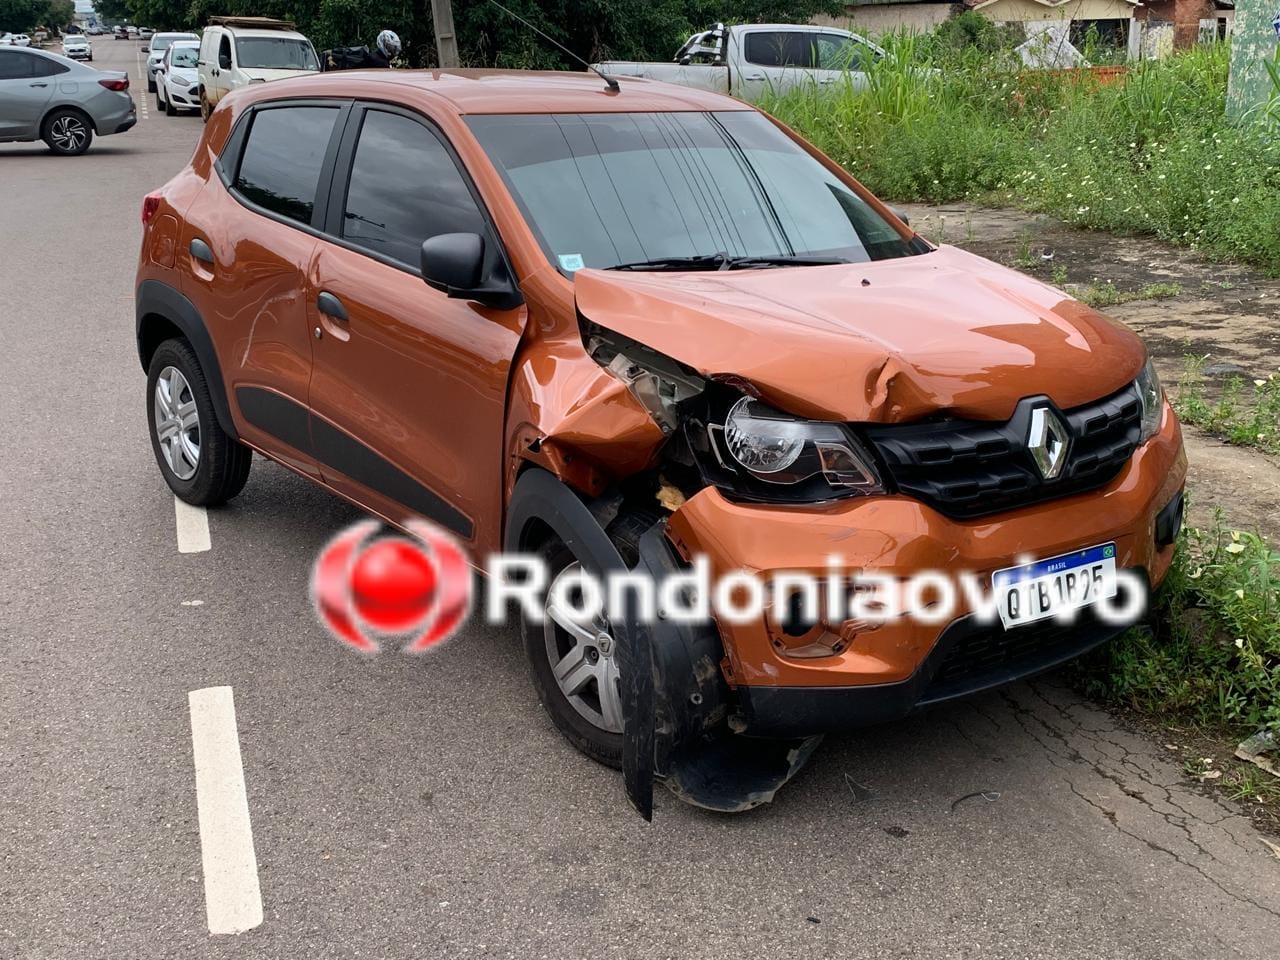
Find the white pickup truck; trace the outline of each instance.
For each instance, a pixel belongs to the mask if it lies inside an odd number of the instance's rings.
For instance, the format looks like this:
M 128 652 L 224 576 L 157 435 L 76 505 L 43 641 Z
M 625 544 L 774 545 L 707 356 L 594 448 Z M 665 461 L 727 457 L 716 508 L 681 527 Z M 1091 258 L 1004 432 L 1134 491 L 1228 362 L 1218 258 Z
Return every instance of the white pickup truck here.
M 780 92 L 805 83 L 829 84 L 848 80 L 856 90 L 866 85 L 866 66 L 887 55 L 884 50 L 861 36 L 832 27 L 788 24 L 751 24 L 730 26 L 719 25 L 688 38 L 671 63 L 608 61 L 594 66 L 606 75 L 643 77 L 732 95 L 750 101 L 769 88 Z

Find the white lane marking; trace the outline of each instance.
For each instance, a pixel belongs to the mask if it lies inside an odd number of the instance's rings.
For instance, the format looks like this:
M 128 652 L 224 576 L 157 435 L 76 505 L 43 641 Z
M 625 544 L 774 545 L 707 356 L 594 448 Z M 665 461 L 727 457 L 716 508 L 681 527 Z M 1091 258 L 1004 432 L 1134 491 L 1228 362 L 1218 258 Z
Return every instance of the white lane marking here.
M 206 508 L 190 505 L 174 496 L 177 543 L 180 553 L 206 552 L 212 549 Z
M 139 108 L 142 119 L 148 119 L 149 115 L 147 99 L 146 83 L 147 75 L 145 63 L 139 47 L 136 57 L 138 63 L 139 75 L 139 79 L 142 84 L 139 97 Z
M 208 928 L 211 934 L 236 934 L 255 928 L 263 922 L 261 895 L 231 687 L 223 685 L 189 692 L 189 702 Z

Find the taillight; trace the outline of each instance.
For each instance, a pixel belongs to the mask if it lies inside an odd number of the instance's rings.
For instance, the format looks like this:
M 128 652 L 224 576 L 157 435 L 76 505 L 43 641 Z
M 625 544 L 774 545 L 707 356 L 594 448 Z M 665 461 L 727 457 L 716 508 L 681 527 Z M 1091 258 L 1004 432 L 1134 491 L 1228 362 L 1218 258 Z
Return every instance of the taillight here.
M 113 91 L 126 91 L 129 87 L 129 81 L 127 76 L 120 78 L 107 78 L 98 80 L 99 85 Z
M 144 197 L 141 215 L 141 220 L 144 225 L 149 223 L 159 208 L 161 201 L 161 197 L 159 193 L 153 193 Z

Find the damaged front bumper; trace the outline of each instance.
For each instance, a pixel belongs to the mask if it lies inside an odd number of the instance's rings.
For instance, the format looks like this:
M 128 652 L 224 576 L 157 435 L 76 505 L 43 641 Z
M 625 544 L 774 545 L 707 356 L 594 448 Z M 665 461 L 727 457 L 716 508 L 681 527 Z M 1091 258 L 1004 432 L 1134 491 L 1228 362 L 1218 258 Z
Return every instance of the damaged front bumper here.
M 918 709 L 1024 677 L 1065 662 L 1109 640 L 1121 629 L 1086 616 L 1067 626 L 1050 621 L 1006 631 L 997 623 L 984 626 L 963 608 L 950 624 L 930 625 L 903 619 L 864 629 L 820 623 L 798 637 L 781 630 L 777 617 L 743 624 L 628 623 L 623 702 L 629 725 L 624 741 L 624 769 L 629 797 L 641 812 L 650 816 L 655 778 L 689 802 L 719 810 L 743 810 L 767 801 L 801 766 L 822 734 L 900 718 Z M 1160 431 L 1139 449 L 1119 475 L 1102 489 L 964 523 L 944 517 L 914 499 L 894 495 L 803 507 L 735 503 L 713 488 L 705 488 L 641 539 L 640 564 L 656 579 L 681 571 L 695 554 L 708 557 L 713 577 L 746 568 L 767 579 L 772 572 L 805 571 L 821 574 L 833 554 L 851 566 L 904 577 L 924 569 L 967 570 L 984 577 L 1029 555 L 1047 557 L 1099 543 L 1115 542 L 1117 566 L 1135 572 L 1152 588 L 1163 580 L 1173 556 L 1168 517 L 1180 511 L 1186 464 L 1177 420 L 1167 408 Z

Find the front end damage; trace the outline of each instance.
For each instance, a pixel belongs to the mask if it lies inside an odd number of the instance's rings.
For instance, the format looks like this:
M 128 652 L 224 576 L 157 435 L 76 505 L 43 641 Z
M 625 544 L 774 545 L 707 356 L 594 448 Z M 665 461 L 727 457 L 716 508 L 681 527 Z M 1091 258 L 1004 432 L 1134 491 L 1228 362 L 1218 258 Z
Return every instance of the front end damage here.
M 948 565 L 964 555 L 994 570 L 1022 548 L 1080 534 L 1074 519 L 1060 533 L 1038 533 L 1037 518 L 990 524 L 981 535 L 882 483 L 866 437 L 874 426 L 948 418 L 960 423 L 1009 421 L 1022 397 L 1040 394 L 1063 410 L 1128 390 L 1142 365 L 1144 350 L 1132 333 L 1036 282 L 944 247 L 925 264 L 884 261 L 858 267 L 654 277 L 582 271 L 575 278 L 577 328 L 547 327 L 531 340 L 514 371 L 509 412 L 507 548 L 526 549 L 526 530 L 548 523 L 596 572 L 640 570 L 658 584 L 687 571 L 695 555 L 709 557 L 716 576 L 743 567 L 767 579 L 777 571 L 819 569 L 830 552 L 864 558 L 893 572 Z M 628 616 L 617 628 L 623 711 L 623 766 L 628 798 L 648 819 L 656 781 L 685 801 L 719 811 L 742 811 L 766 802 L 802 767 L 820 740 L 813 728 L 762 723 L 752 694 L 779 690 L 796 694 L 923 683 L 922 665 L 939 633 L 903 625 L 831 624 L 770 607 L 763 622 L 742 626 Z M 1164 503 L 1180 486 L 1184 463 L 1176 422 L 1170 412 L 1158 445 L 1138 454 L 1114 486 L 1128 499 L 1112 513 L 1137 530 L 1152 498 Z M 802 423 L 806 440 L 784 471 L 745 469 L 737 445 L 749 441 L 752 423 Z M 1117 541 L 1121 561 L 1161 577 L 1171 555 L 1110 520 L 1096 536 Z M 1158 492 L 1134 487 L 1136 473 L 1168 477 Z M 966 315 L 955 316 L 956 298 L 974 301 Z

